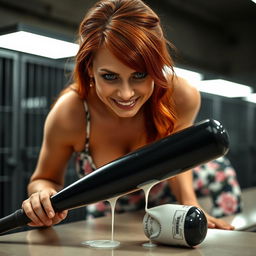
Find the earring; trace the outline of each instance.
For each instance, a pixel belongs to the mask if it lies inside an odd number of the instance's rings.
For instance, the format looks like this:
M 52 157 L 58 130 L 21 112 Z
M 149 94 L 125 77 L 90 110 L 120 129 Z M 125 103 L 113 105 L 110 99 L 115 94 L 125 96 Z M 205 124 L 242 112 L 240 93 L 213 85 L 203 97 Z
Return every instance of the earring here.
M 92 87 L 94 86 L 94 81 L 93 77 L 90 77 L 90 82 L 89 86 Z

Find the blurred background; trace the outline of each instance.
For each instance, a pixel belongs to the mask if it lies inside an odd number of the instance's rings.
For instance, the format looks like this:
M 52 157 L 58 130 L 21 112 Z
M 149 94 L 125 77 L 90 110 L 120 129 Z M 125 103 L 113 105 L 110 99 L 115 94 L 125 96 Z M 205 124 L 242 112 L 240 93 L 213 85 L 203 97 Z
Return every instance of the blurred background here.
M 202 106 L 197 120 L 213 118 L 222 122 L 230 135 L 231 147 L 228 156 L 236 170 L 240 186 L 246 188 L 256 186 L 256 105 L 254 101 L 256 86 L 256 35 L 255 31 L 256 23 L 256 4 L 251 0 L 217 0 L 213 1 L 199 0 L 147 0 L 146 2 L 160 15 L 167 38 L 178 48 L 174 57 L 177 73 L 185 77 L 202 91 Z M 51 105 L 61 89 L 69 83 L 73 65 L 72 55 L 61 57 L 45 57 L 16 50 L 7 49 L 0 41 L 0 218 L 12 212 L 21 206 L 21 202 L 26 198 L 26 188 L 29 178 L 35 167 L 42 139 L 43 126 L 45 118 Z M 39 34 L 75 42 L 79 24 L 85 13 L 96 1 L 92 0 L 0 0 L 0 38 L 12 29 L 21 27 L 11 25 L 22 24 Z M 72 163 L 69 164 L 67 184 L 73 182 L 76 178 Z M 72 220 L 80 217 L 79 213 L 73 213 Z M 224 87 L 228 89 L 223 92 Z

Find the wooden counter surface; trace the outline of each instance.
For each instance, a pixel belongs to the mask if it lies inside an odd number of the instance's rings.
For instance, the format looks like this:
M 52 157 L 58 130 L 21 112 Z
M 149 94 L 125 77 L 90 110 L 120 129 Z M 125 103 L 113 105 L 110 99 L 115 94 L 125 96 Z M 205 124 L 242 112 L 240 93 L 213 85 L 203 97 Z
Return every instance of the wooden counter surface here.
M 172 255 L 173 256 L 177 255 L 182 256 L 188 255 L 193 256 L 197 255 L 230 256 L 237 255 L 256 256 L 256 232 L 235 231 L 213 230 L 209 229 L 205 240 L 196 248 L 185 248 L 160 245 L 154 248 L 150 249 L 142 247 L 143 243 L 148 241 L 143 231 L 142 220 L 144 212 L 139 213 L 134 213 L 115 215 L 115 230 L 114 239 L 121 242 L 120 247 L 113 249 L 101 249 L 91 248 L 81 243 L 88 240 L 105 239 L 111 239 L 111 216 L 107 217 L 59 225 L 52 228 L 48 228 L 38 229 L 6 235 L 0 236 L 0 256 L 45 256 L 49 255 L 54 256 L 78 256 L 82 255 L 105 256 L 138 256 L 142 255 L 149 256 Z

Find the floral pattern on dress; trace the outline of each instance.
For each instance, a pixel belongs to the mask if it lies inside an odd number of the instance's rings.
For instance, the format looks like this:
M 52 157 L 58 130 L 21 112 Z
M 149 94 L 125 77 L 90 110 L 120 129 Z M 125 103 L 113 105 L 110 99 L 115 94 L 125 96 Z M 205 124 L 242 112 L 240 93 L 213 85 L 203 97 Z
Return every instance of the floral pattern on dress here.
M 209 195 L 212 199 L 213 206 L 211 214 L 216 217 L 221 217 L 241 212 L 242 208 L 241 194 L 241 190 L 238 182 L 235 170 L 227 157 L 221 157 L 202 165 L 197 167 L 193 169 L 194 183 L 194 188 L 198 196 Z

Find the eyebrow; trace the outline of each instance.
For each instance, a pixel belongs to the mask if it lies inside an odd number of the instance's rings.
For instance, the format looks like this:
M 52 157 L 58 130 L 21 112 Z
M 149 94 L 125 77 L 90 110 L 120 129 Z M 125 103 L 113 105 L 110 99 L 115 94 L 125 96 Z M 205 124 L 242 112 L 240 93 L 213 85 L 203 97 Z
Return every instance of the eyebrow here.
M 112 71 L 104 68 L 99 70 L 100 72 L 104 72 L 111 73 L 118 75 L 118 73 Z
M 99 72 L 104 72 L 111 73 L 116 75 L 120 75 L 119 74 L 115 72 L 105 68 L 101 68 L 103 69 L 99 69 Z M 136 71 L 132 73 L 130 74 L 132 75 L 138 72 L 139 71 Z

